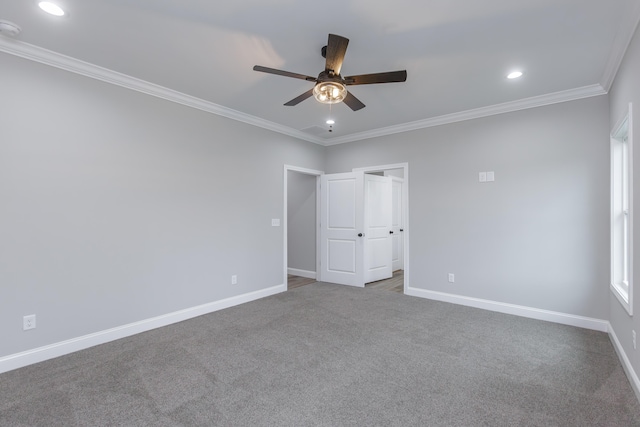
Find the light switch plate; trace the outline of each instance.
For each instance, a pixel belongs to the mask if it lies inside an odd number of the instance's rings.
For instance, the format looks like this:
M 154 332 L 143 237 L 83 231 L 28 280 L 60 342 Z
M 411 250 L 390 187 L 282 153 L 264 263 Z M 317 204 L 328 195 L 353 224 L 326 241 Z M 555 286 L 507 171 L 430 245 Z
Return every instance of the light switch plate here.
M 487 180 L 487 173 L 485 172 L 479 172 L 479 182 L 486 182 Z
M 271 225 L 275 227 L 281 226 L 280 225 L 280 219 L 272 219 Z
M 486 172 L 486 180 L 487 182 L 491 182 L 495 181 L 495 178 L 494 171 L 490 171 Z

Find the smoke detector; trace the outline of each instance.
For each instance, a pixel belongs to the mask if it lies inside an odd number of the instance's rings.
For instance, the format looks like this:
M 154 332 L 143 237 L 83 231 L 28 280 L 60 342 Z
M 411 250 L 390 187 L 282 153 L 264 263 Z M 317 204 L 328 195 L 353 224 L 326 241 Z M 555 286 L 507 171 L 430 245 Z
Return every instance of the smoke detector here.
M 3 36 L 15 37 L 20 34 L 21 30 L 21 28 L 16 24 L 9 21 L 4 20 L 0 20 L 0 34 L 5 35 Z

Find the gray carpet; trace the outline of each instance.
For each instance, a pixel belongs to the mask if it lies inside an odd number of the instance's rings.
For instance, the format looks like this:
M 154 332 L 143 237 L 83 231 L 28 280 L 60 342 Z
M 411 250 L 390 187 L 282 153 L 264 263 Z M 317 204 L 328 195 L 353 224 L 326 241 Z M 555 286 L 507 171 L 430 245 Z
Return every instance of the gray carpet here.
M 603 333 L 405 296 L 391 292 L 318 283 L 103 345 L 0 375 L 0 425 L 7 426 L 362 426 L 640 426 L 640 408 L 607 335 Z

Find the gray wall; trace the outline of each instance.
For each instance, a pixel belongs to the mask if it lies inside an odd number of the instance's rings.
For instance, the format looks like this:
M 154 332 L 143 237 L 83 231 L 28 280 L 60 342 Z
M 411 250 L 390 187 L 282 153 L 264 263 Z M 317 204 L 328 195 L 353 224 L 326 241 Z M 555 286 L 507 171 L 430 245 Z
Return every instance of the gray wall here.
M 288 171 L 288 195 L 287 199 L 288 209 L 288 268 L 316 272 L 316 177 L 293 171 Z
M 283 284 L 282 228 L 271 226 L 271 218 L 283 218 L 283 163 L 323 170 L 323 147 L 8 55 L 0 52 L 0 121 L 0 201 L 0 357 L 49 344 L 256 290 Z M 37 329 L 22 332 L 22 316 L 36 313 Z M 230 275 L 238 274 L 238 284 L 231 286 Z
M 405 162 L 409 163 L 410 276 L 412 287 L 531 307 L 599 319 L 608 319 L 609 233 L 608 229 L 609 203 L 608 98 L 603 96 L 587 99 L 346 144 L 328 147 L 326 172 L 345 172 L 352 168 Z M 479 184 L 478 173 L 482 171 L 495 171 L 496 182 Z M 456 283 L 447 283 L 447 273 L 456 273 Z
M 608 97 L 604 96 L 326 148 L 0 53 L 1 126 L 0 151 L 0 338 L 0 357 L 7 355 L 283 283 L 282 228 L 271 227 L 271 218 L 282 218 L 283 163 L 335 173 L 358 167 L 408 162 L 410 184 L 411 286 L 607 320 L 616 302 L 609 299 L 609 207 Z M 637 100 L 638 88 L 631 75 L 638 70 L 637 40 L 617 82 L 614 94 L 631 85 Z M 617 310 L 611 317 L 622 338 L 635 325 Z M 22 332 L 22 316 L 34 313 L 39 317 L 37 330 Z M 478 172 L 494 170 L 497 182 L 478 184 Z M 456 284 L 447 284 L 448 272 L 456 273 Z M 238 274 L 239 284 L 230 285 L 230 275 Z M 612 94 L 612 105 L 627 102 Z
M 633 202 L 634 228 L 633 243 L 635 254 L 633 261 L 634 278 L 638 279 L 640 272 L 640 231 L 639 215 L 640 211 L 640 185 L 638 185 L 640 173 L 640 84 L 638 77 L 640 73 L 640 34 L 637 30 L 635 35 L 622 63 L 610 92 L 610 130 L 627 113 L 629 101 L 633 103 L 634 150 L 633 161 L 635 168 Z M 633 309 L 634 317 L 630 317 L 612 293 L 609 296 L 611 325 L 633 367 L 636 374 L 640 373 L 640 356 L 637 350 L 633 350 L 632 339 L 632 329 L 640 334 L 640 321 L 637 317 L 640 313 L 640 296 L 638 280 L 634 280 L 635 297 L 633 303 Z

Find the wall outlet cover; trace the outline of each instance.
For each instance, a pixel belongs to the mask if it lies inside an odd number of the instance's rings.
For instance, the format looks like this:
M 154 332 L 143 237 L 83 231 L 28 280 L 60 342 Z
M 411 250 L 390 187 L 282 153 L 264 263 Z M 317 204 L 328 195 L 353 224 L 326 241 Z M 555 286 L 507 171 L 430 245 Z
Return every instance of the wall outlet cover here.
M 32 315 L 28 315 L 23 317 L 23 330 L 28 330 L 37 328 L 36 327 L 36 315 L 34 314 Z

